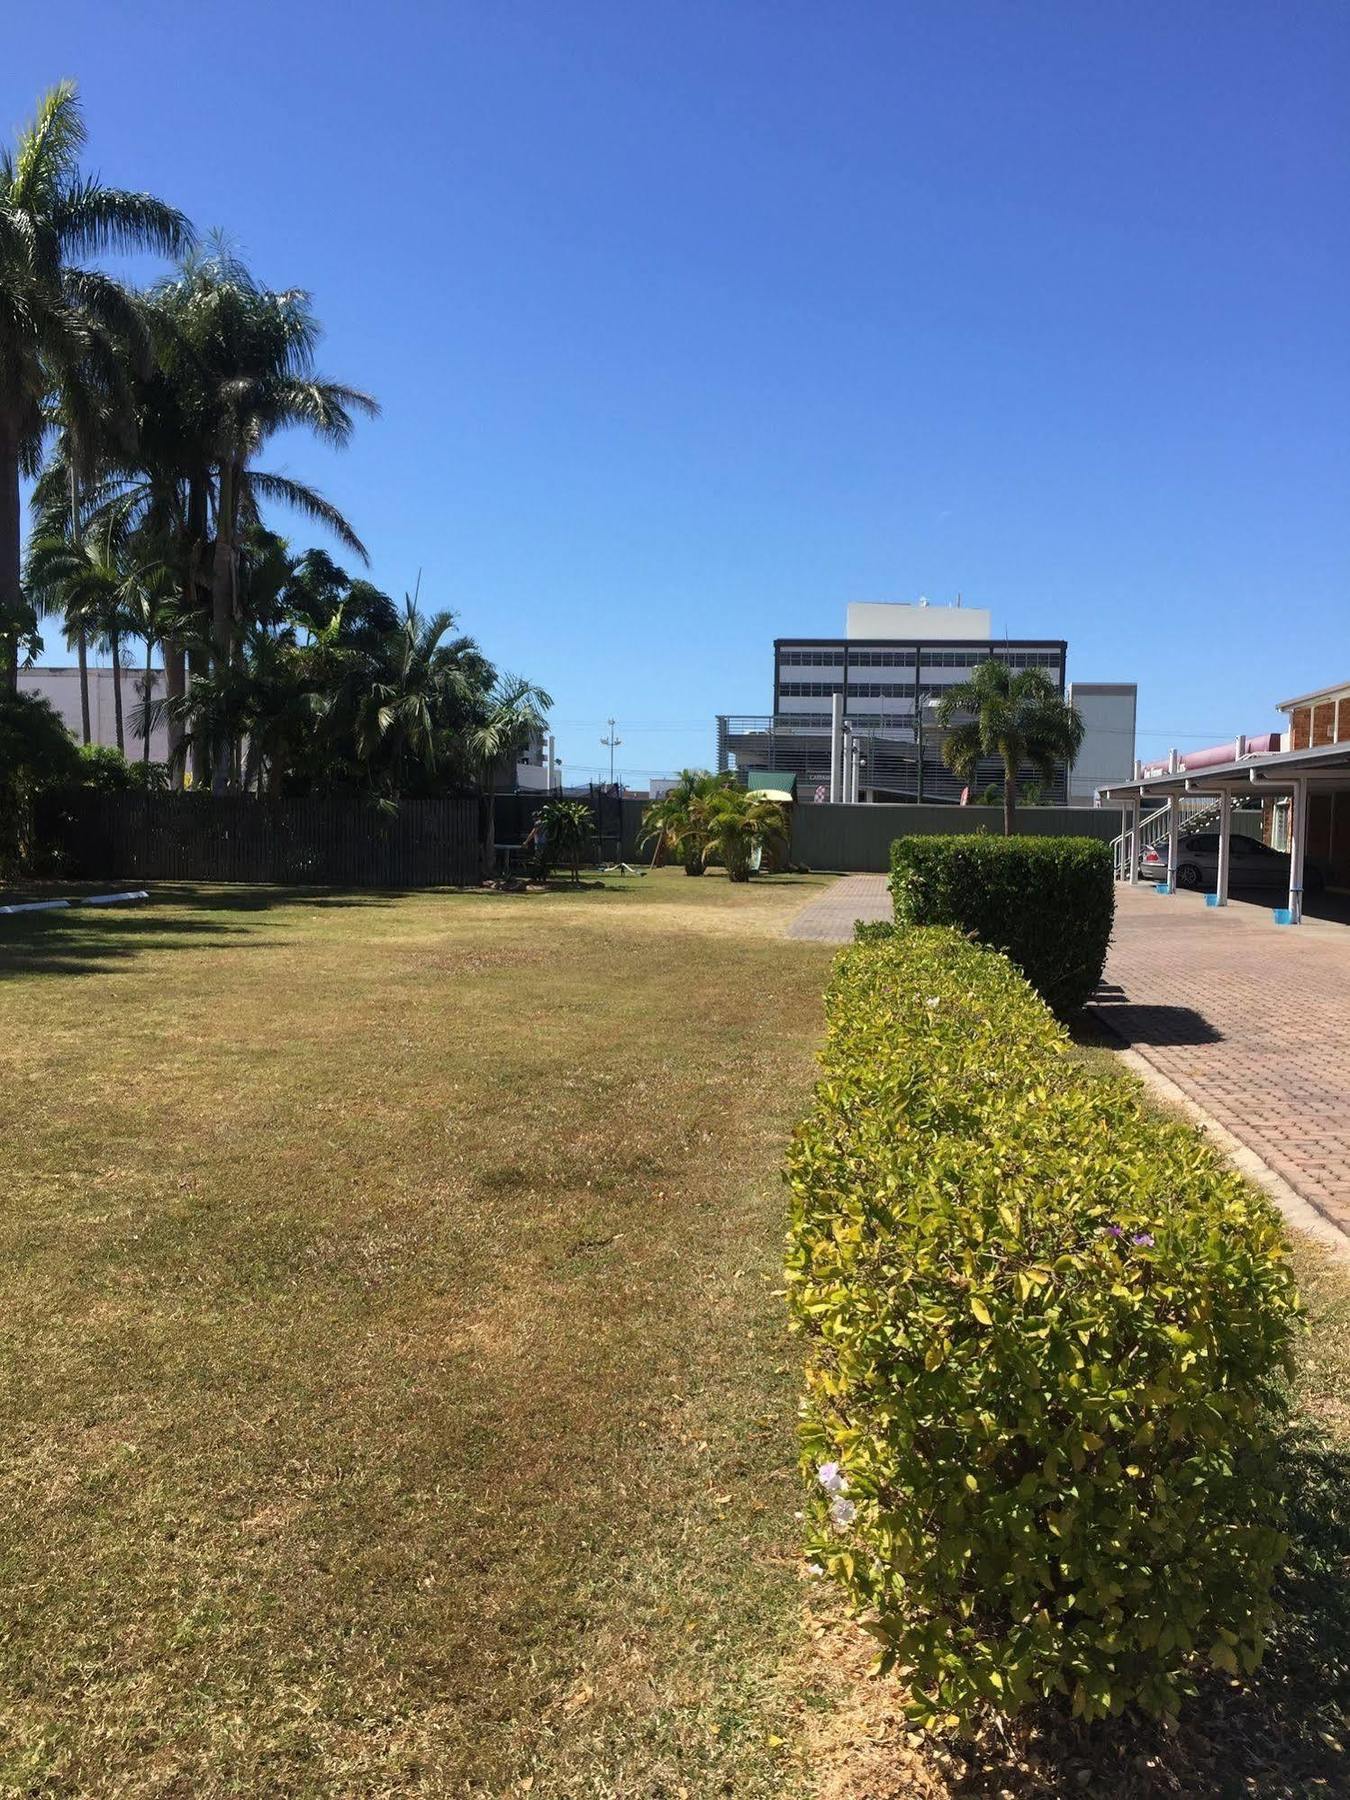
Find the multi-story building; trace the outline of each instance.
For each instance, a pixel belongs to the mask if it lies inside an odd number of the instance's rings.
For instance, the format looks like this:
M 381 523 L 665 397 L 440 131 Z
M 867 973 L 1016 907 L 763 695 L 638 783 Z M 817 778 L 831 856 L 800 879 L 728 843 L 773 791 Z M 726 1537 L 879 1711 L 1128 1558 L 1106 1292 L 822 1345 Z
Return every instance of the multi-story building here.
M 718 768 L 777 768 L 797 773 L 799 799 L 827 798 L 830 790 L 834 708 L 841 705 L 843 730 L 862 755 L 857 796 L 864 799 L 958 801 L 966 785 L 946 768 L 934 712 L 943 693 L 990 657 L 1017 669 L 1042 668 L 1062 696 L 1065 690 L 1067 644 L 1061 639 L 995 639 L 987 609 L 919 604 L 867 603 L 848 606 L 845 637 L 775 640 L 772 715 L 754 717 L 721 716 L 718 721 Z M 1117 772 L 1133 770 L 1132 707 L 1130 740 L 1117 747 L 1111 767 Z M 994 759 L 978 770 L 974 790 L 1002 781 L 1001 765 Z M 1068 795 L 1062 771 L 1042 798 L 1062 804 Z

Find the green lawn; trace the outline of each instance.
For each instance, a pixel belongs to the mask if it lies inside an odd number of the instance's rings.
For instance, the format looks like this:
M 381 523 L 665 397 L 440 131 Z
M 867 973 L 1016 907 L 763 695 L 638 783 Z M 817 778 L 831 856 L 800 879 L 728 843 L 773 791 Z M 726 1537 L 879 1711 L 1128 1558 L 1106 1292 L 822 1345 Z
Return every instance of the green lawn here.
M 300 896 L 266 891 L 162 890 L 150 907 L 0 920 L 2 1398 L 0 1788 L 4 1793 L 774 1795 L 795 1791 L 783 1716 L 801 1634 L 791 1418 L 796 1388 L 779 1297 L 782 1142 L 810 1084 L 829 949 L 782 939 L 782 923 L 822 882 L 782 877 L 741 888 L 664 872 L 577 894 Z
M 1345 1792 L 1337 1710 L 1350 1682 L 1350 1279 L 1312 1250 L 1297 1250 L 1312 1323 L 1301 1350 L 1300 1405 L 1330 1444 L 1301 1463 L 1282 1630 L 1253 1700 L 1214 1687 L 1173 1740 L 1132 1730 L 1083 1746 L 1023 1732 L 942 1765 L 909 1744 L 896 1684 L 866 1681 L 868 1652 L 819 1592 L 804 1631 L 793 1430 L 799 1348 L 787 1340 L 780 1297 L 783 1140 L 807 1099 L 831 949 L 780 936 L 820 877 L 729 883 L 663 872 L 572 894 L 301 895 L 264 890 L 161 890 L 150 907 L 0 919 L 0 1794 L 133 1796 L 492 1795 L 878 1800 L 925 1795 L 1302 1796 Z

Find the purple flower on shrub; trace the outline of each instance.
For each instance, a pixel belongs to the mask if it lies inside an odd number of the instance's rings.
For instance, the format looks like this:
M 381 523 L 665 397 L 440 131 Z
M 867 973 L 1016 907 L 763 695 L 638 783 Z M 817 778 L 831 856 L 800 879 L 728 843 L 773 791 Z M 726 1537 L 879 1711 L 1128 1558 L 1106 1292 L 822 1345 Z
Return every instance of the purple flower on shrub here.
M 1154 1235 L 1146 1231 L 1134 1234 L 1130 1240 L 1131 1244 L 1140 1247 L 1153 1247 L 1155 1243 Z
M 833 1500 L 829 1510 L 831 1519 L 835 1525 L 841 1529 L 847 1528 L 855 1519 L 857 1510 L 856 1505 L 852 1501 L 842 1497 L 838 1497 Z
M 832 1461 L 824 1464 L 818 1469 L 817 1479 L 823 1490 L 829 1495 L 840 1495 L 847 1491 L 848 1483 L 837 1462 Z
M 1117 1224 L 1111 1224 L 1105 1228 L 1108 1234 L 1117 1239 L 1121 1239 L 1125 1235 L 1123 1227 Z

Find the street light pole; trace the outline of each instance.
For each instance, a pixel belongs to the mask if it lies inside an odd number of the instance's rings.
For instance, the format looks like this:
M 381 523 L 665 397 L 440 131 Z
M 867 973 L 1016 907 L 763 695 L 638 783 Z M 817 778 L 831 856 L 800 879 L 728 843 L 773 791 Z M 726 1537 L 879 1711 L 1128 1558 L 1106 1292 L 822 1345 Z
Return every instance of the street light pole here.
M 610 752 L 610 786 L 613 787 L 615 782 L 615 749 L 624 741 L 615 735 L 616 720 L 611 716 L 606 722 L 609 727 L 609 735 L 600 740 L 602 746 L 608 747 Z

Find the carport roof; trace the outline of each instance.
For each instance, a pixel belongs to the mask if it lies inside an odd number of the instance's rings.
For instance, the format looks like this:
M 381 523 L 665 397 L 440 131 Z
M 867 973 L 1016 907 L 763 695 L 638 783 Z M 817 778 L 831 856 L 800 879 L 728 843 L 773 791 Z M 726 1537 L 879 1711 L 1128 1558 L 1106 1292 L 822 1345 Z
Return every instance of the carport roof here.
M 1259 788 L 1290 789 L 1299 778 L 1322 784 L 1350 783 L 1350 741 L 1308 749 L 1251 756 L 1193 771 L 1160 772 L 1134 781 L 1117 783 L 1096 790 L 1099 801 L 1131 799 L 1151 795 L 1163 796 L 1228 792 L 1251 792 Z

